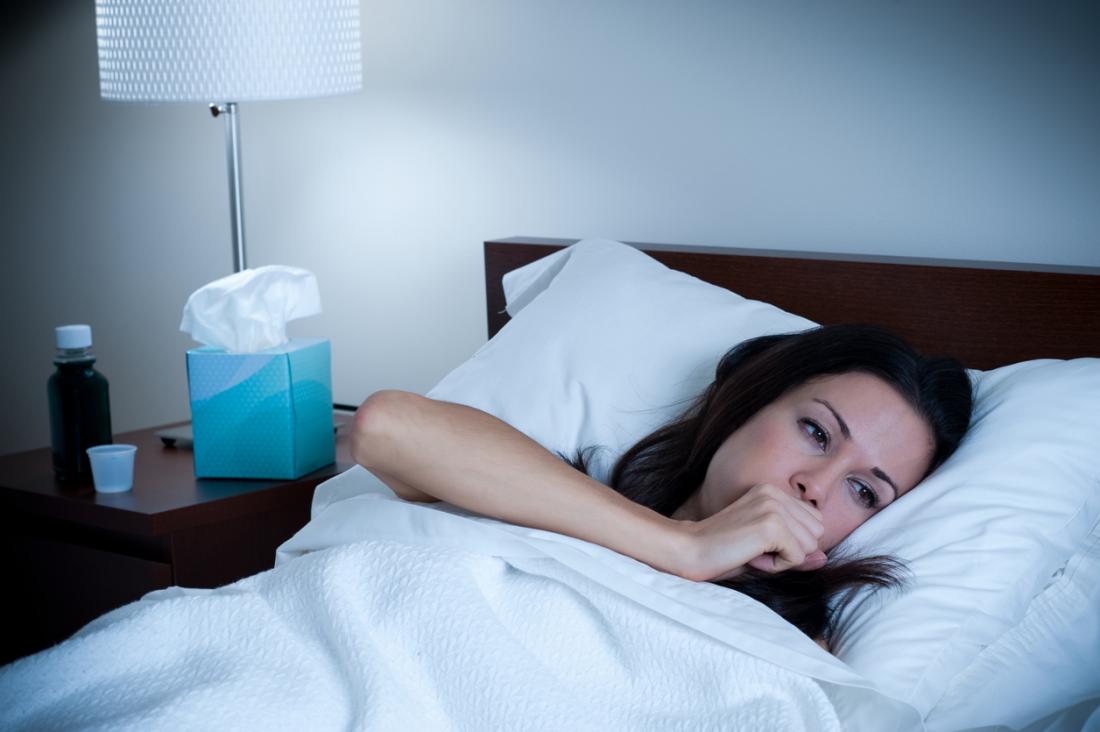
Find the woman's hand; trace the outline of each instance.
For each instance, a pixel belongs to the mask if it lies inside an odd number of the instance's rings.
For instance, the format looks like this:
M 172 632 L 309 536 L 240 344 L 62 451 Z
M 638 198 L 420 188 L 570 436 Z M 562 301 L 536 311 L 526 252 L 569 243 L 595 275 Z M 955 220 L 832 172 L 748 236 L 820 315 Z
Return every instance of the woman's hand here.
M 775 573 L 790 569 L 805 570 L 818 569 L 826 563 L 826 554 L 818 548 L 818 541 L 824 532 L 821 513 L 812 505 L 773 485 L 759 483 L 722 511 L 700 521 L 681 522 L 681 528 L 689 537 L 684 566 L 676 573 L 699 581 L 728 579 L 741 573 L 748 565 L 766 572 Z

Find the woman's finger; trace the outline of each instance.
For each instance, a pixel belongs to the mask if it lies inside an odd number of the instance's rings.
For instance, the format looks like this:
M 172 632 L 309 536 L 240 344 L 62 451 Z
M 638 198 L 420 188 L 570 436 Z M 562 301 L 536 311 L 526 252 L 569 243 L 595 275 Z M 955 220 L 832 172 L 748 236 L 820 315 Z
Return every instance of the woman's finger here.
M 812 571 L 822 568 L 826 564 L 828 559 L 826 553 L 820 550 L 816 550 L 808 555 L 800 565 L 792 568 L 795 571 Z
M 773 514 L 779 517 L 783 523 L 783 527 L 794 537 L 803 554 L 807 555 L 819 549 L 819 540 L 824 532 L 823 525 L 813 514 L 802 509 L 801 501 L 777 489 L 764 493 L 765 504 L 757 509 L 767 514 Z M 772 550 L 778 550 L 782 547 L 777 545 Z M 773 537 L 777 542 L 780 537 Z
M 814 538 L 815 542 L 824 534 L 823 517 L 820 511 L 810 503 L 781 490 L 776 495 L 779 499 L 780 504 L 788 511 L 790 518 L 806 528 Z
M 748 566 L 770 573 L 785 571 L 781 567 L 781 558 L 778 553 L 767 553 L 754 558 L 748 562 Z M 785 568 L 791 571 L 812 571 L 822 568 L 827 562 L 827 556 L 821 549 L 808 554 L 800 564 Z

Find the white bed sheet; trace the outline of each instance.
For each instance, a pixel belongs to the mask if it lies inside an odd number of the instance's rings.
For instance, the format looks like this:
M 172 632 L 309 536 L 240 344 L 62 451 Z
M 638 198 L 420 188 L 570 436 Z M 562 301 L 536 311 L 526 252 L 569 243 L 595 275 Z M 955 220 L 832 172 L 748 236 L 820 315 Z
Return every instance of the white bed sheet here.
M 814 681 L 826 692 L 846 730 L 921 730 L 920 716 L 912 706 L 883 694 L 868 680 L 828 653 L 765 606 L 737 592 L 708 583 L 693 582 L 658 571 L 609 549 L 559 534 L 522 527 L 471 514 L 445 504 L 415 504 L 402 501 L 368 471 L 357 466 L 317 487 L 310 523 L 278 550 L 278 565 L 308 553 L 367 539 L 383 538 L 476 553 L 516 562 L 552 559 L 584 577 L 667 618 L 735 649 Z

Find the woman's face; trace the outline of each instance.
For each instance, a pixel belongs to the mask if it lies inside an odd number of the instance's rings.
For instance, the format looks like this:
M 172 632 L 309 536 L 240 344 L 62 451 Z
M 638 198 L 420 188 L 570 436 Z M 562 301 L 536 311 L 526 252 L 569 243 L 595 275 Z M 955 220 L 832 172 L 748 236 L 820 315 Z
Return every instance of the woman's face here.
M 860 524 L 915 486 L 927 470 L 934 448 L 932 432 L 926 423 L 890 385 L 876 377 L 859 372 L 820 377 L 788 392 L 755 415 L 722 443 L 708 466 L 704 482 L 685 507 L 687 517 L 704 518 L 724 508 L 759 483 L 769 483 L 815 505 L 822 515 L 825 530 L 818 547 L 827 553 Z

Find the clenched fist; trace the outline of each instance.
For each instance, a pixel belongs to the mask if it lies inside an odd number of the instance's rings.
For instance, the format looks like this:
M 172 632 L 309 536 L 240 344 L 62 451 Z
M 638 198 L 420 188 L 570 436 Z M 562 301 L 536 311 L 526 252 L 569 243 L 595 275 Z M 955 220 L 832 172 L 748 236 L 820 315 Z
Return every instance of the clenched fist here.
M 801 571 L 819 569 L 828 559 L 817 543 L 824 533 L 821 512 L 810 503 L 795 496 L 791 492 L 770 484 L 758 484 L 721 511 L 700 521 L 682 521 L 679 528 L 687 534 L 686 550 L 676 573 L 686 578 L 700 581 L 728 579 L 741 573 L 748 566 L 770 573 L 793 569 Z

